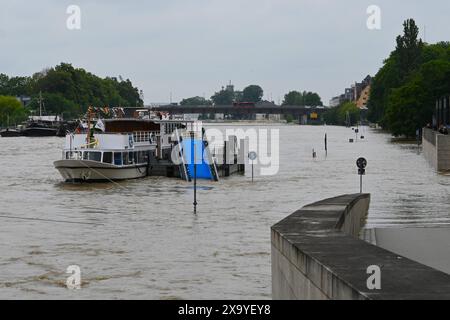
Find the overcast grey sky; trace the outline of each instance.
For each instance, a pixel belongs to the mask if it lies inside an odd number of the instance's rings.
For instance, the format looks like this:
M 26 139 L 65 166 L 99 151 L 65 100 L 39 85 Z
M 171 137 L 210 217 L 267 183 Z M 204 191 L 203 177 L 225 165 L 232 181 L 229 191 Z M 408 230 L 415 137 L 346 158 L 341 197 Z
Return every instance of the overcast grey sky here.
M 450 39 L 450 0 L 274 0 L 155 0 L 143 1 L 96 0 L 38 0 L 34 1 L 16 0 L 0 0 L 0 72 L 12 75 L 28 75 L 61 62 L 68 62 L 101 76 L 124 76 L 145 92 L 145 102 L 167 102 L 172 91 L 174 101 L 196 95 L 209 97 L 230 80 L 240 89 L 250 84 L 260 84 L 265 91 L 266 98 L 272 97 L 277 103 L 289 89 L 318 91 L 326 105 L 331 97 L 342 92 L 345 86 L 376 72 L 395 45 L 395 37 L 402 32 L 402 22 L 409 17 L 415 18 L 421 29 L 426 24 L 426 41 L 432 43 Z M 67 7 L 72 4 L 81 7 L 81 30 L 67 30 Z M 366 12 L 368 5 L 378 5 L 381 9 L 381 30 L 369 30 L 366 25 L 368 16 Z

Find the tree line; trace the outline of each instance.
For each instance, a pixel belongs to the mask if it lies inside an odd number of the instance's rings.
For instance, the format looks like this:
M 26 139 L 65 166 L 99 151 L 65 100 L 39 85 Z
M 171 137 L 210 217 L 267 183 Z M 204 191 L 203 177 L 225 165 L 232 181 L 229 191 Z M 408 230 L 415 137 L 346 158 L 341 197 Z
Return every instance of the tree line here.
M 450 42 L 441 42 L 434 44 L 428 44 L 419 39 L 419 29 L 412 18 L 404 22 L 404 33 L 396 38 L 397 45 L 395 49 L 384 62 L 382 67 L 373 80 L 370 98 L 368 104 L 368 119 L 372 122 L 376 122 L 396 136 L 415 136 L 416 130 L 431 122 L 435 106 L 435 101 L 439 98 L 450 93 Z
M 223 88 L 208 99 L 199 96 L 183 99 L 179 105 L 231 105 L 234 103 L 244 102 L 249 103 L 258 103 L 262 101 L 264 94 L 263 89 L 258 85 L 249 85 L 242 91 L 236 91 Z M 296 91 L 291 91 L 284 96 L 283 105 L 313 106 L 322 106 L 323 104 L 318 93 L 303 91 L 304 92 Z
M 26 117 L 26 110 L 22 105 L 15 97 L 7 96 L 0 95 L 0 127 L 6 127 L 13 126 L 22 122 Z
M 323 119 L 327 124 L 334 125 L 341 125 L 339 126 L 348 125 L 356 125 L 361 119 L 361 111 L 354 102 L 343 102 L 340 106 L 332 108 L 326 111 L 323 115 Z
M 32 99 L 24 111 L 36 113 L 39 109 L 39 98 L 41 93 L 46 113 L 58 115 L 63 115 L 65 119 L 75 118 L 86 112 L 89 106 L 104 107 L 139 107 L 143 106 L 143 101 L 141 98 L 141 92 L 135 87 L 129 79 L 125 80 L 121 78 L 111 77 L 101 78 L 81 68 L 75 68 L 70 64 L 66 63 L 62 63 L 52 68 L 46 69 L 31 76 L 27 77 L 20 77 L 16 76 L 10 77 L 4 74 L 0 74 L 0 95 L 16 97 L 23 96 L 27 96 Z M 6 118 L 6 108 L 0 108 L 0 119 Z

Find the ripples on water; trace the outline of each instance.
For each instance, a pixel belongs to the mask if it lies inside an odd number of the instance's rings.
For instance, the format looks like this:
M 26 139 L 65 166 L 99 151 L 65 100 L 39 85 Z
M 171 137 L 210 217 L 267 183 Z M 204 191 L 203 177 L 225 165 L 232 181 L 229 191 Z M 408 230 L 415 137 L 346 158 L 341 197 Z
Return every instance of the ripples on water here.
M 200 181 L 198 215 L 194 216 L 192 211 L 193 191 L 190 184 L 176 179 L 150 178 L 113 184 L 64 184 L 51 163 L 60 158 L 63 138 L 0 138 L 0 215 L 10 217 L 0 217 L 0 298 L 73 298 L 186 299 L 190 298 L 235 299 L 269 299 L 271 288 L 270 263 L 270 226 L 306 204 L 325 198 L 359 191 L 359 178 L 356 173 L 355 161 L 360 155 L 368 158 L 367 174 L 364 178 L 364 191 L 372 193 L 372 202 L 367 227 L 450 225 L 450 177 L 436 174 L 414 144 L 393 143 L 388 135 L 367 129 L 362 131 L 367 138 L 352 145 L 347 141 L 355 135 L 347 128 L 327 127 L 329 151 L 327 159 L 323 150 L 325 127 L 280 126 L 280 170 L 278 176 L 258 177 L 251 183 L 250 174 L 223 179 L 218 183 Z M 82 272 L 82 290 L 70 291 L 65 288 L 66 268 L 70 265 L 80 265 Z M 312 160 L 312 148 L 318 152 L 318 159 Z M 18 217 L 44 220 L 20 220 L 13 217 Z

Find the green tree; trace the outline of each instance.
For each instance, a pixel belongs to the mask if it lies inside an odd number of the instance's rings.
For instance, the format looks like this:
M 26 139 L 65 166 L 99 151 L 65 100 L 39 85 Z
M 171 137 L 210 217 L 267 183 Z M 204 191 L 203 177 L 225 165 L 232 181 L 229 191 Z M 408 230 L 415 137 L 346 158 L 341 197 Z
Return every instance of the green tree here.
M 327 110 L 323 115 L 324 122 L 327 124 L 334 125 L 343 125 L 338 123 L 338 115 L 339 107 L 335 107 Z
M 338 119 L 337 117 L 338 124 L 343 125 L 347 124 L 352 125 L 356 125 L 360 119 L 360 114 L 361 110 L 357 107 L 355 103 L 351 102 L 347 102 L 345 103 L 339 107 L 338 112 Z M 350 122 L 351 123 L 347 123 L 347 118 L 349 118 Z
M 32 94 L 32 79 L 28 77 L 13 77 L 9 78 L 6 74 L 0 74 L 0 94 L 3 95 L 15 96 L 28 95 Z
M 396 136 L 403 136 L 414 137 L 417 129 L 423 127 L 430 122 L 433 114 L 436 99 L 448 93 L 450 86 L 450 61 L 438 60 L 434 60 L 422 65 L 420 69 L 401 87 L 393 90 L 389 98 L 389 102 L 386 111 L 386 122 L 392 133 Z
M 257 103 L 261 101 L 264 94 L 263 90 L 260 86 L 256 85 L 251 85 L 247 87 L 243 90 L 242 102 L 250 102 Z
M 21 122 L 26 119 L 26 110 L 22 105 L 15 97 L 7 96 L 0 96 L 0 126 L 6 126 L 20 123 Z
M 212 105 L 212 103 L 210 100 L 206 100 L 206 99 L 202 97 L 197 96 L 195 97 L 187 98 L 182 100 L 180 103 L 180 105 Z
M 333 108 L 326 111 L 323 116 L 324 120 L 327 124 L 336 125 L 356 125 L 360 118 L 360 114 L 361 110 L 357 107 L 355 103 L 351 102 L 346 102 L 337 107 Z M 349 119 L 351 123 L 347 123 L 347 119 Z
M 285 95 L 283 103 L 283 105 L 309 106 L 322 106 L 323 104 L 320 97 L 317 93 L 303 91 L 305 92 L 294 91 L 290 91 L 289 93 Z
M 369 109 L 368 117 L 370 121 L 380 123 L 384 128 L 388 129 L 395 135 L 415 136 L 416 130 L 431 121 L 435 100 L 449 92 L 450 83 L 448 66 L 450 62 L 450 42 L 445 42 L 429 45 L 422 42 L 418 37 L 419 31 L 413 19 L 411 19 L 404 22 L 404 34 L 397 37 L 397 45 L 373 80 L 370 97 L 368 105 Z
M 410 75 L 410 73 L 416 69 L 420 62 L 421 52 L 422 52 L 423 44 L 422 40 L 418 38 L 419 33 L 419 29 L 413 19 L 408 19 L 403 23 L 404 30 L 404 34 L 398 36 L 396 40 L 397 44 L 395 51 L 395 54 L 398 56 L 400 73 L 400 77 L 404 79 Z
M 234 96 L 233 92 L 226 90 L 222 90 L 214 94 L 211 98 L 215 105 L 229 105 L 233 104 L 234 100 Z
M 317 93 L 311 92 L 305 92 L 307 91 L 303 92 L 303 100 L 302 98 L 303 105 L 308 106 L 322 106 L 323 104 L 321 100 L 321 98 Z
M 389 100 L 389 96 L 394 88 L 399 88 L 419 65 L 423 58 L 422 53 L 424 45 L 421 39 L 418 39 L 419 31 L 418 27 L 413 19 L 407 19 L 403 25 L 404 29 L 403 34 L 398 36 L 396 40 L 397 44 L 395 49 L 385 61 L 383 66 L 374 78 L 372 85 L 370 98 L 368 104 L 369 110 L 368 117 L 370 121 L 380 123 L 382 126 L 387 127 L 387 121 L 384 116 Z
M 290 123 L 294 122 L 295 119 L 293 115 L 289 114 L 288 114 L 286 115 L 285 116 L 285 120 L 288 122 L 286 123 Z
M 303 97 L 301 92 L 296 91 L 290 91 L 290 92 L 286 94 L 284 98 L 283 105 L 297 105 L 298 102 L 302 100 Z
M 46 100 L 47 112 L 54 112 L 59 114 L 63 114 L 67 117 L 78 117 L 77 112 L 84 113 L 90 105 L 100 107 L 106 106 L 113 107 L 141 107 L 143 104 L 139 90 L 135 87 L 129 79 L 125 80 L 121 78 L 109 77 L 103 79 L 81 68 L 74 68 L 71 64 L 65 63 L 61 63 L 53 68 L 47 69 L 37 73 L 30 77 L 10 77 L 0 73 L 0 95 L 18 96 L 25 95 L 33 98 L 29 108 L 37 112 L 38 105 L 37 100 L 41 92 Z
M 44 109 L 46 114 L 61 115 L 65 119 L 70 119 L 78 117 L 79 115 L 83 113 L 81 106 L 72 101 L 67 99 L 62 95 L 58 93 L 43 93 L 42 97 Z M 34 98 L 27 106 L 28 109 L 34 113 L 37 114 L 40 107 L 38 98 Z

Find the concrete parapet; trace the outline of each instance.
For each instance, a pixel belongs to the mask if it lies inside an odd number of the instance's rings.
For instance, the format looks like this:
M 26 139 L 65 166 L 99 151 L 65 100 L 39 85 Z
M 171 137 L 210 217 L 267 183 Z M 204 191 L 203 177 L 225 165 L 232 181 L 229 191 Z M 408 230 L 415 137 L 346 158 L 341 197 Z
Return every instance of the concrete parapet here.
M 423 152 L 425 157 L 432 166 L 438 171 L 450 171 L 450 135 L 443 135 L 436 132 L 431 129 L 425 128 L 423 130 Z
M 446 274 L 373 245 L 359 239 L 358 236 L 367 216 L 370 200 L 370 194 L 347 195 L 325 200 L 306 206 L 272 227 L 271 232 L 272 260 L 272 295 L 274 299 L 311 299 L 315 300 L 330 299 L 357 299 L 361 300 L 372 299 L 450 299 L 450 276 Z M 378 266 L 381 270 L 381 290 L 370 290 L 366 284 L 370 274 L 366 273 L 369 266 Z

